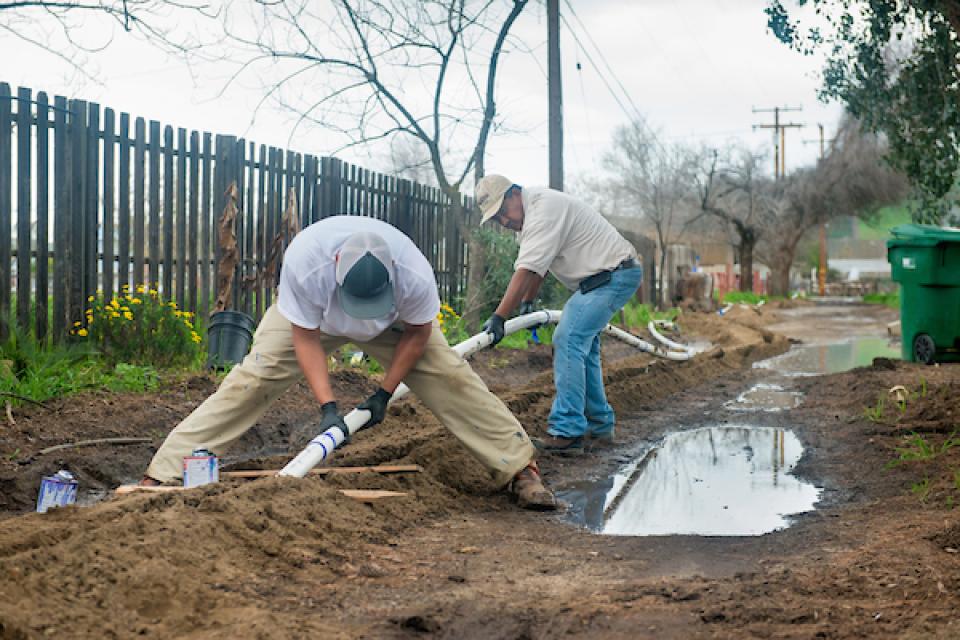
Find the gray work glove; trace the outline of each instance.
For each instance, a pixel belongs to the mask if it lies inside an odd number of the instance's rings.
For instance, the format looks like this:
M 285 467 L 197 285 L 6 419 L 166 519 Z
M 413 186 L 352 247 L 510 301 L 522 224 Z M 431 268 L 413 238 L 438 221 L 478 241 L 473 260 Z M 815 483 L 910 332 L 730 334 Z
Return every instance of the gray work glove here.
M 392 394 L 381 387 L 363 403 L 356 408 L 362 410 L 368 410 L 371 414 L 371 418 L 364 424 L 362 428 L 366 428 L 371 427 L 382 422 L 385 416 L 388 403 Z
M 492 347 L 498 344 L 505 336 L 505 319 L 494 312 L 482 326 L 482 330 L 492 335 L 493 339 L 490 346 Z
M 342 417 L 338 414 L 336 401 L 331 401 L 321 405 L 321 410 L 322 416 L 320 425 L 321 431 L 325 431 L 333 427 L 338 427 L 349 440 L 349 431 Z
M 531 300 L 521 302 L 518 311 L 518 315 L 522 316 L 537 311 L 535 307 L 535 302 Z M 529 327 L 529 330 L 534 330 L 544 326 L 544 323 L 539 323 L 539 324 Z

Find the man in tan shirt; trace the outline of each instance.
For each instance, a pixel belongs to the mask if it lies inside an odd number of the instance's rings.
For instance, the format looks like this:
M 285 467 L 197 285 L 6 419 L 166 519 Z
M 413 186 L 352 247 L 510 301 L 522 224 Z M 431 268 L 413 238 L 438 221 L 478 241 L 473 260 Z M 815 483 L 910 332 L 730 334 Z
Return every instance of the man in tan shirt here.
M 494 336 L 494 345 L 504 337 L 504 321 L 519 304 L 522 312 L 530 312 L 547 270 L 574 293 L 566 304 L 554 337 L 554 376 L 556 395 L 548 421 L 548 436 L 538 443 L 543 450 L 569 454 L 582 452 L 584 437 L 613 441 L 615 414 L 605 395 L 600 358 L 600 333 L 615 313 L 629 301 L 642 282 L 642 271 L 635 248 L 601 215 L 583 202 L 561 192 L 546 188 L 522 187 L 500 175 L 488 175 L 476 187 L 476 199 L 484 222 L 493 219 L 506 228 L 519 232 L 519 251 L 514 273 L 499 306 L 483 327 Z

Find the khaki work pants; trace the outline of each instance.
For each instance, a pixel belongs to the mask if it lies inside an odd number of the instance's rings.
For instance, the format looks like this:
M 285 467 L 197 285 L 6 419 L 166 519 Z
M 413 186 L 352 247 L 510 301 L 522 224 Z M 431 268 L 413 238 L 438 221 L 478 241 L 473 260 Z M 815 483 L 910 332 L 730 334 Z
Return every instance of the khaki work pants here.
M 165 482 L 182 477 L 182 459 L 198 447 L 205 447 L 219 455 L 251 428 L 279 396 L 302 377 L 293 346 L 291 325 L 273 305 L 267 310 L 255 333 L 251 350 L 241 363 L 232 369 L 216 392 L 200 405 L 169 434 L 146 471 L 147 476 Z M 523 428 L 501 400 L 491 393 L 478 375 L 448 345 L 436 324 L 424 352 L 404 381 L 431 411 L 491 473 L 496 482 L 505 486 L 534 456 L 534 448 Z M 402 331 L 389 329 L 365 344 L 353 341 L 388 369 Z M 320 340 L 326 352 L 331 353 L 349 339 L 323 335 Z M 389 413 L 384 424 L 389 428 Z

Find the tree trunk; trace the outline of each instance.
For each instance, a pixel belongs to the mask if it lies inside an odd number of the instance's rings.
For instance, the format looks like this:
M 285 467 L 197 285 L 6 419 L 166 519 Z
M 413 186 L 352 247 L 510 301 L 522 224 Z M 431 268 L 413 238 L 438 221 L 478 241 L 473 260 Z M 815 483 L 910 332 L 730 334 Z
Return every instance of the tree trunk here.
M 486 257 L 484 245 L 480 242 L 475 230 L 471 230 L 468 235 L 467 274 L 467 288 L 464 300 L 463 319 L 467 331 L 472 334 L 479 330 L 481 321 L 479 314 L 483 304 L 482 296 L 483 284 L 483 275 L 485 271 Z
M 753 265 L 754 251 L 756 243 L 756 238 L 754 233 L 748 230 L 741 233 L 740 254 L 740 269 L 741 273 L 740 282 L 740 291 L 753 291 Z
M 657 274 L 656 289 L 656 308 L 660 309 L 664 309 L 664 279 L 666 256 L 665 246 L 661 245 L 660 250 L 660 258 L 659 273 Z
M 788 296 L 790 292 L 790 272 L 792 264 L 792 260 L 771 264 L 770 294 L 780 296 Z

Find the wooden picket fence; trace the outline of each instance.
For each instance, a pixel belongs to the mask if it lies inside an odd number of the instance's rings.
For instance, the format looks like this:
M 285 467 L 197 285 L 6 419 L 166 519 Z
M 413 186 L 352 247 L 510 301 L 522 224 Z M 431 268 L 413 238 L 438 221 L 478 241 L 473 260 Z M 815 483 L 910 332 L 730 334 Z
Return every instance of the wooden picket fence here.
M 10 284 L 0 288 L 0 339 L 7 337 L 11 322 L 40 339 L 62 339 L 82 316 L 88 297 L 99 291 L 110 293 L 143 284 L 157 288 L 162 296 L 205 318 L 211 309 L 221 248 L 217 222 L 227 202 L 227 190 L 235 183 L 238 211 L 235 228 L 238 257 L 229 307 L 260 317 L 275 297 L 279 255 L 270 266 L 271 248 L 285 247 L 293 222 L 300 227 L 335 214 L 371 216 L 396 226 L 412 238 L 433 265 L 442 299 L 455 300 L 463 294 L 466 280 L 466 243 L 450 213 L 450 201 L 439 189 L 364 169 L 332 157 L 320 157 L 262 145 L 239 138 L 178 128 L 101 107 L 95 103 L 55 96 L 51 103 L 46 93 L 20 87 L 14 95 L 7 83 L 0 83 L 0 280 Z

